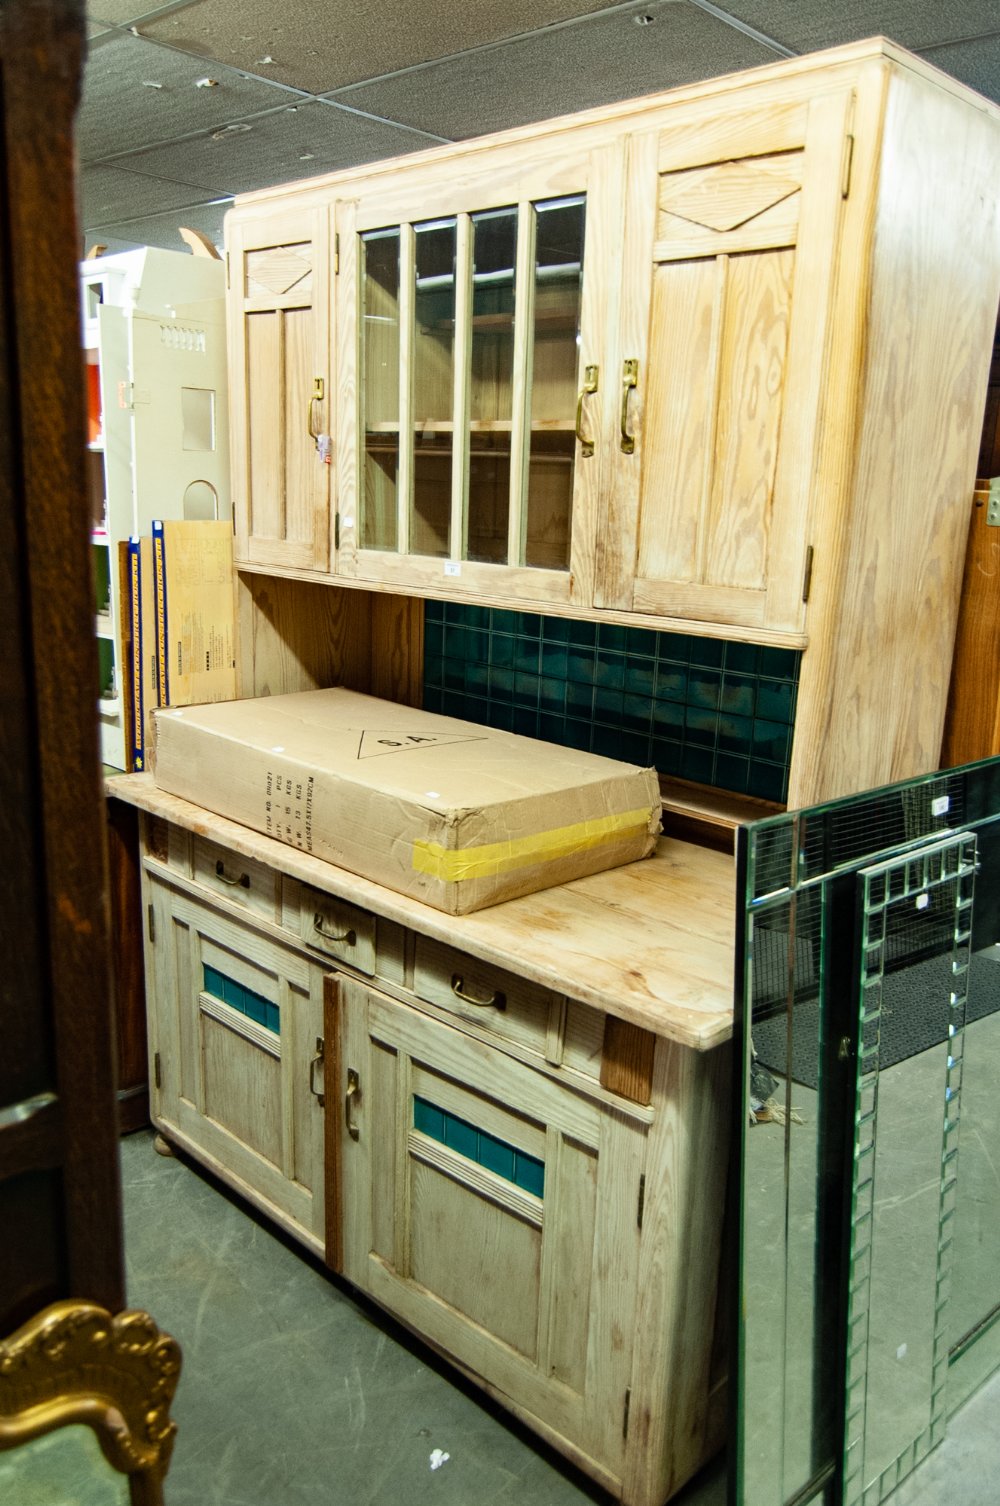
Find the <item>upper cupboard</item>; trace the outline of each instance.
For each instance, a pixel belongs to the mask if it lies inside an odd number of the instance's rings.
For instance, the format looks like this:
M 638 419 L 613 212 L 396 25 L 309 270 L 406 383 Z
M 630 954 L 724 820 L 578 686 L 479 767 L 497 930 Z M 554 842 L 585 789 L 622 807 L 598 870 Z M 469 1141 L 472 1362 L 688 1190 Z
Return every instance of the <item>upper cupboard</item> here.
M 529 140 L 427 154 L 234 211 L 228 222 L 234 362 L 239 490 L 238 557 L 243 564 L 319 571 L 402 590 L 695 620 L 794 640 L 804 630 L 803 590 L 824 348 L 843 205 L 854 91 L 847 82 L 814 100 L 797 79 L 785 98 L 653 108 L 628 121 L 539 131 Z
M 245 197 L 227 217 L 237 558 L 240 568 L 331 579 L 404 593 L 602 618 L 803 649 L 789 800 L 801 804 L 937 766 L 999 285 L 996 108 L 892 44 L 878 39 L 656 96 Z

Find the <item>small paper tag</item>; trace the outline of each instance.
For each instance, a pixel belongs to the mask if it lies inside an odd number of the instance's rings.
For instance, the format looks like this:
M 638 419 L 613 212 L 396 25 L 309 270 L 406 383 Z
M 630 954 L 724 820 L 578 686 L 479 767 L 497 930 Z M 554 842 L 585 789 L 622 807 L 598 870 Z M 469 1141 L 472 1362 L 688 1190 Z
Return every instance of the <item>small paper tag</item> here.
M 942 795 L 932 800 L 931 809 L 932 816 L 939 816 L 945 814 L 949 810 L 950 798 L 948 795 Z
M 444 564 L 444 575 L 452 577 L 460 576 L 461 572 L 461 563 L 456 561 L 446 561 Z

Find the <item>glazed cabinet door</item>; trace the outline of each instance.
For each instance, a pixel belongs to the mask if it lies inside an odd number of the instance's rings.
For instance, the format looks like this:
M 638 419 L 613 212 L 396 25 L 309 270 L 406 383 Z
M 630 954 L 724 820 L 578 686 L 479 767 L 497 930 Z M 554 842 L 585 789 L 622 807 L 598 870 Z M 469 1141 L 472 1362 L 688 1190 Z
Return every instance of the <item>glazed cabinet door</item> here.
M 603 424 L 600 368 L 610 315 L 610 287 L 617 275 L 614 230 L 620 221 L 624 143 L 589 151 L 519 153 L 447 177 L 439 165 L 432 180 L 405 170 L 343 212 L 338 293 L 342 376 L 339 572 L 364 580 L 508 600 L 591 602 L 594 538 L 600 460 L 594 442 Z
M 574 1093 L 499 1051 L 352 981 L 340 980 L 340 1164 L 343 1188 L 344 1274 L 412 1328 L 586 1456 L 609 1485 L 621 1475 L 626 1394 L 631 1369 L 638 1246 L 637 1203 L 647 1127 Z
M 237 563 L 328 572 L 330 559 L 330 501 L 332 469 L 330 336 L 331 226 L 333 206 L 319 201 L 308 207 L 283 206 L 249 217 L 239 212 L 226 220 L 230 287 L 228 300 L 233 491 Z
M 850 91 L 840 91 L 756 110 L 687 112 L 631 139 L 620 346 L 618 431 L 610 454 L 609 509 L 605 521 L 597 605 L 698 621 L 797 632 L 804 626 L 803 591 L 811 501 L 820 480 L 814 472 L 825 354 L 849 151 Z
M 146 948 L 152 1073 L 151 1101 L 154 1123 L 316 1252 L 324 1254 L 324 1208 L 322 1076 L 322 970 L 302 957 L 150 877 L 149 941 Z

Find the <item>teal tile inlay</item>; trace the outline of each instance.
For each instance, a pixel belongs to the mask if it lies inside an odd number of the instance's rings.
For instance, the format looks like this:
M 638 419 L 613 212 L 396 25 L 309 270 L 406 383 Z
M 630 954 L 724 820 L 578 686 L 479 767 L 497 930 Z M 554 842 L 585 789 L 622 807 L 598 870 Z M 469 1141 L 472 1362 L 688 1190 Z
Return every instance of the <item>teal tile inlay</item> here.
M 543 1194 L 544 1176 L 544 1167 L 542 1162 L 517 1150 L 514 1156 L 514 1182 L 522 1189 L 540 1198 Z
M 421 1096 L 413 1095 L 413 1121 L 415 1129 L 539 1198 L 544 1196 L 544 1162 L 525 1153 L 452 1113 L 437 1106 Z
M 539 614 L 428 601 L 425 608 L 424 706 L 428 709 L 644 765 L 699 782 L 780 801 L 786 796 L 800 657 L 796 651 L 595 622 L 546 617 Z
M 278 1006 L 210 965 L 203 963 L 203 987 L 204 991 L 250 1019 L 275 1033 L 280 1035 L 280 1012 Z

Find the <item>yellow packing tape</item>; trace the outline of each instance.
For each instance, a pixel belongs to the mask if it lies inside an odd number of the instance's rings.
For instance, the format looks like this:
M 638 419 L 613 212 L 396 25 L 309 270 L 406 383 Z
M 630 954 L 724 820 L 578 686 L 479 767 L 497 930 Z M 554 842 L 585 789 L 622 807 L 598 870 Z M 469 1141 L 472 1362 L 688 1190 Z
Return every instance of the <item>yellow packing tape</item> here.
M 449 883 L 490 876 L 545 862 L 612 842 L 638 837 L 648 832 L 651 812 L 648 806 L 614 815 L 590 819 L 545 832 L 456 851 L 443 848 L 439 843 L 419 840 L 414 843 L 412 869 Z

